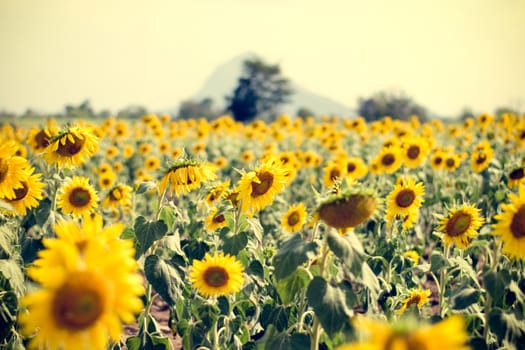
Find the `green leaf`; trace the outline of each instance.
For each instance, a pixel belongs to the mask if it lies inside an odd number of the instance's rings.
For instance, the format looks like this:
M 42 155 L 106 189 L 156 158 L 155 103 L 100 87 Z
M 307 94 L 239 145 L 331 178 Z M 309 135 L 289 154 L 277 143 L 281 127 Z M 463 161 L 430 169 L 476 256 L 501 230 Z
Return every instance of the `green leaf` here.
M 470 277 L 470 280 L 475 283 L 479 288 L 480 286 L 478 281 L 478 277 L 476 273 L 472 267 L 464 258 L 454 257 L 449 259 L 450 262 L 452 266 L 456 265 L 460 268 L 463 273 Z
M 10 259 L 2 259 L 0 262 L 0 278 L 2 276 L 9 281 L 11 287 L 17 296 L 20 298 L 23 296 L 25 288 L 24 283 L 24 275 L 20 266 L 17 261 Z
M 262 279 L 264 279 L 264 268 L 261 262 L 257 260 L 252 260 L 246 270 L 250 275 L 253 275 L 258 277 Z
M 327 241 L 329 247 L 332 251 L 342 262 L 345 267 L 349 269 L 354 276 L 357 276 L 361 274 L 361 268 L 363 261 L 364 251 L 361 243 L 355 234 L 349 233 L 343 236 L 332 230 L 328 230 Z
M 285 278 L 295 271 L 298 266 L 306 262 L 317 254 L 318 250 L 317 244 L 313 242 L 307 242 L 301 238 L 301 234 L 295 234 L 285 242 L 276 254 L 273 259 L 275 277 L 279 280 Z
M 353 310 L 349 309 L 346 303 L 346 297 L 342 289 L 336 286 L 331 285 L 327 281 L 317 275 L 310 283 L 307 290 L 307 297 L 308 303 L 313 309 L 323 328 L 328 335 L 332 338 L 339 331 L 351 329 L 350 318 L 353 314 Z
M 175 216 L 175 211 L 173 207 L 165 206 L 164 205 L 161 209 L 160 214 L 160 218 L 167 226 L 168 230 L 172 229 L 174 224 L 176 215 Z
M 0 257 L 3 258 L 9 258 L 12 254 L 12 250 L 14 243 L 16 240 L 16 235 L 14 231 L 6 226 L 0 226 Z
M 136 191 L 136 194 L 142 194 L 150 191 L 157 188 L 157 183 L 153 181 L 146 181 L 140 183 Z
M 129 350 L 141 350 L 141 338 L 138 336 L 133 336 L 126 339 L 126 345 L 128 349 Z
M 306 270 L 302 269 L 296 269 L 292 274 L 281 280 L 277 284 L 277 289 L 282 301 L 285 305 L 296 301 L 296 298 L 305 290 L 308 285 L 310 281 L 310 276 Z
M 245 248 L 248 243 L 248 237 L 246 232 L 242 231 L 237 234 L 232 234 L 234 233 L 229 232 L 225 234 L 221 235 L 222 243 L 222 249 L 224 253 L 236 256 L 241 250 Z
M 278 332 L 274 326 L 270 325 L 267 329 L 264 336 L 257 342 L 256 347 L 257 350 L 300 350 L 309 349 L 311 345 L 310 337 L 305 334 L 299 333 L 295 333 L 291 335 L 285 332 L 283 333 Z
M 449 266 L 450 264 L 441 252 L 433 251 L 430 257 L 430 271 L 435 272 L 437 272 L 444 268 Z
M 41 227 L 43 227 L 45 223 L 46 223 L 50 216 L 51 210 L 51 202 L 47 197 L 39 202 L 39 204 L 32 212 L 35 218 L 36 224 Z
M 147 221 L 143 216 L 139 216 L 135 221 L 134 228 L 137 239 L 139 243 L 140 252 L 139 256 L 148 250 L 155 241 L 163 237 L 167 232 L 168 227 L 165 222 L 161 220 L 155 221 Z
M 156 255 L 148 255 L 144 264 L 144 271 L 147 279 L 152 286 L 170 306 L 175 305 L 179 292 L 179 286 L 183 284 L 183 283 L 176 269 L 174 268 L 168 263 Z
M 461 310 L 465 309 L 471 305 L 478 302 L 481 294 L 479 289 L 470 287 L 465 287 L 467 288 L 462 288 L 457 292 L 453 294 L 451 298 L 452 308 L 456 310 Z
M 12 290 L 11 286 L 9 282 L 4 276 L 0 274 L 0 344 L 2 344 L 11 336 L 11 332 L 12 328 L 16 321 L 18 309 L 18 299 L 16 294 Z
M 45 248 L 42 242 L 42 238 L 24 238 L 21 245 L 21 255 L 25 265 L 32 263 L 38 256 L 38 252 Z
M 499 305 L 502 303 L 505 293 L 506 284 L 501 274 L 494 271 L 488 271 L 483 277 L 484 285 L 486 290 L 492 297 L 495 303 Z

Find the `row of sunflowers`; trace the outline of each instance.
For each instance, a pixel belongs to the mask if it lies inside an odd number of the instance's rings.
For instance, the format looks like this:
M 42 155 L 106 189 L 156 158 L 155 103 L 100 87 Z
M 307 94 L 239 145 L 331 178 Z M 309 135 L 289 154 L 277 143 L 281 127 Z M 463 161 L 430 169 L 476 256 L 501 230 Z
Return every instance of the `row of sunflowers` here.
M 282 115 L 272 122 L 257 120 L 243 125 L 226 115 L 215 119 L 171 119 L 169 115 L 146 114 L 139 120 L 121 120 L 111 117 L 95 122 L 62 123 L 51 118 L 35 126 L 2 124 L 0 137 L 0 347 L 11 349 L 340 349 L 519 349 L 525 342 L 525 115 L 506 114 L 496 117 L 487 113 L 460 122 L 397 120 L 387 117 L 375 122 L 326 116 L 304 118 Z M 164 325 L 152 310 L 159 302 L 167 308 L 168 320 Z

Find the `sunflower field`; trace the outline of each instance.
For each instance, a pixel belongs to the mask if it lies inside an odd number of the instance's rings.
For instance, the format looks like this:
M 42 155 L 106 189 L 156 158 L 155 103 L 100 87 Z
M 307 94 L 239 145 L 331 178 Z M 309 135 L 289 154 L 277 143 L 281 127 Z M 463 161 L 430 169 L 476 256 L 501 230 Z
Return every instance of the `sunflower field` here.
M 504 114 L 497 117 L 486 113 L 460 122 L 383 119 L 371 122 L 333 117 L 294 118 L 284 115 L 271 122 L 240 123 L 225 115 L 216 119 L 171 119 L 169 115 L 148 114 L 137 120 L 108 119 L 63 123 L 51 118 L 33 126 L 4 123 L 0 130 L 0 349 L 270 349 L 405 350 L 524 349 L 525 338 L 525 115 Z

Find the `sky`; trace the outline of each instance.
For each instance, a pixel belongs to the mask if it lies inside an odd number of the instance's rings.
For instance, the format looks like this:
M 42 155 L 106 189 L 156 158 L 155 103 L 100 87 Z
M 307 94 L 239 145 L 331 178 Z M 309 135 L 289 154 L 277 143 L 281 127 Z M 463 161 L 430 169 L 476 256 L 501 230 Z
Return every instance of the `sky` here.
M 245 52 L 254 52 L 273 64 L 279 64 L 283 75 L 306 89 L 355 108 L 359 97 L 367 97 L 382 90 L 403 92 L 439 116 L 457 116 L 466 106 L 476 112 L 493 112 L 496 107 L 509 106 L 525 112 L 525 0 L 381 0 L 319 0 L 150 0 L 146 1 L 130 0 L 0 0 L 0 109 L 22 114 L 28 107 L 43 113 L 56 113 L 69 104 L 77 105 L 88 98 L 95 110 L 109 109 L 113 113 L 130 105 L 143 105 L 151 111 L 161 112 L 175 109 L 181 101 L 191 98 L 218 66 Z

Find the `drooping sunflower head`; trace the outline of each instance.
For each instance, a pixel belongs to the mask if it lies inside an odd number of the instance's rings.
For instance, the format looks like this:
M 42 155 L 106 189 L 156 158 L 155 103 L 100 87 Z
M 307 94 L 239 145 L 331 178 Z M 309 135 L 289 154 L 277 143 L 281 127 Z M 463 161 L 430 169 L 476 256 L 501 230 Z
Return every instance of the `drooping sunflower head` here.
M 110 341 L 118 341 L 123 332 L 122 323 L 134 322 L 135 315 L 144 307 L 140 297 L 144 292 L 142 277 L 138 273 L 138 265 L 134 257 L 134 249 L 131 241 L 115 239 L 115 235 L 100 238 L 101 232 L 84 235 L 82 241 L 72 239 L 70 229 L 76 227 L 77 231 L 89 231 L 95 227 L 99 228 L 98 223 L 88 223 L 92 228 L 79 227 L 75 224 L 64 224 L 58 239 L 44 239 L 45 249 L 39 252 L 39 257 L 28 270 L 28 275 L 41 286 L 23 298 L 21 303 L 29 312 L 20 314 L 23 335 L 33 335 L 30 341 L 30 347 L 35 348 L 66 349 L 78 348 L 80 343 L 84 348 L 105 349 Z
M 274 159 L 269 159 L 258 166 L 253 170 L 243 174 L 235 189 L 238 193 L 238 199 L 242 204 L 242 211 L 246 213 L 253 213 L 258 212 L 272 203 L 276 195 L 284 189 L 288 180 L 288 171 L 282 164 Z
M 513 259 L 525 259 L 525 185 L 521 185 L 519 189 L 519 194 L 509 194 L 510 203 L 501 205 L 502 212 L 494 216 L 496 222 L 493 226 L 493 235 L 500 236 L 503 243 L 502 250 L 503 253 Z
M 37 153 L 43 152 L 49 144 L 51 139 L 58 133 L 58 129 L 55 125 L 51 127 L 39 128 L 32 128 L 29 133 L 27 137 L 27 142 L 30 146 L 33 151 Z
M 282 227 L 288 232 L 293 233 L 299 231 L 305 223 L 307 218 L 307 213 L 305 204 L 301 202 L 290 206 L 287 212 L 283 215 L 282 220 Z
M 227 180 L 227 181 L 220 183 L 210 190 L 206 196 L 205 200 L 208 205 L 212 205 L 217 201 L 219 201 L 227 192 L 230 186 L 230 180 Z
M 200 162 L 192 159 L 179 159 L 168 167 L 164 172 L 164 175 L 159 184 L 161 194 L 169 188 L 171 196 L 174 192 L 178 195 L 190 192 L 200 187 L 202 183 L 208 182 L 216 179 L 216 168 L 213 164 Z
M 456 244 L 458 247 L 463 249 L 469 246 L 473 237 L 477 235 L 479 229 L 483 225 L 485 221 L 481 214 L 481 210 L 470 204 L 464 204 L 459 206 L 455 206 L 447 211 L 449 212 L 445 216 L 441 215 L 436 215 L 440 221 L 438 230 L 442 235 L 445 244 L 449 245 Z
M 63 129 L 49 141 L 49 145 L 45 148 L 44 159 L 51 164 L 56 164 L 60 167 L 68 167 L 77 166 L 82 164 L 98 150 L 98 137 L 95 136 L 90 128 L 82 126 L 74 125 L 72 126 L 67 126 Z
M 381 205 L 381 201 L 375 190 L 353 181 L 349 184 L 346 180 L 341 183 L 341 187 L 337 188 L 336 192 L 331 194 L 326 198 L 321 199 L 316 211 L 316 219 L 320 219 L 329 226 L 340 230 L 344 230 L 358 226 L 377 214 L 378 210 Z
M 195 289 L 202 295 L 206 297 L 214 297 L 223 296 L 239 292 L 244 284 L 244 278 L 243 273 L 244 269 L 241 263 L 233 256 L 220 252 L 212 255 L 206 253 L 204 260 L 194 260 L 189 275 L 190 281 Z
M 93 186 L 89 184 L 89 178 L 78 176 L 73 176 L 61 189 L 58 198 L 57 204 L 63 213 L 75 216 L 80 216 L 84 214 L 92 212 L 96 208 L 98 207 L 98 196 Z
M 226 218 L 223 212 L 219 212 L 219 208 L 215 207 L 210 211 L 210 212 L 205 221 L 205 227 L 208 232 L 214 232 L 219 229 L 226 226 L 227 224 Z

